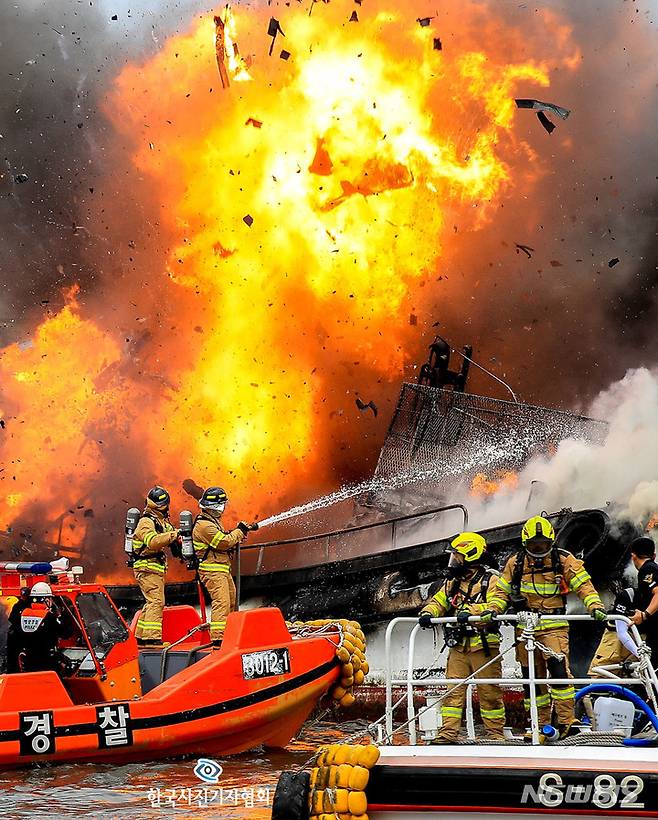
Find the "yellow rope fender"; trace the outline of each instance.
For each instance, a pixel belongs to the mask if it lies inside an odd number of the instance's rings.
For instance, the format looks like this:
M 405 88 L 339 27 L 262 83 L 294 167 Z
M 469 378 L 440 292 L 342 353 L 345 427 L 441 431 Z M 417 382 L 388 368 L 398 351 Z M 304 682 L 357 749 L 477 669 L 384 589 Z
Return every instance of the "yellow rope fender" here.
M 355 703 L 354 688 L 362 684 L 369 670 L 369 665 L 366 659 L 366 641 L 365 636 L 358 622 L 345 619 L 322 619 L 306 622 L 296 621 L 288 625 L 289 629 L 302 633 L 310 628 L 325 631 L 333 631 L 331 627 L 338 629 L 341 637 L 340 642 L 336 649 L 336 655 L 342 666 L 339 682 L 333 686 L 330 692 L 331 697 L 343 707 L 349 707 Z
M 379 750 L 374 744 L 363 745 L 333 744 L 319 749 L 316 754 L 310 776 L 309 808 L 311 820 L 335 820 L 336 816 L 342 820 L 368 820 L 366 788 L 368 783 L 370 770 L 374 767 L 380 756 Z
M 366 646 L 365 636 L 358 622 L 339 619 L 335 622 L 341 626 L 341 641 L 336 650 L 336 655 L 342 665 L 340 682 L 334 686 L 329 694 L 343 707 L 349 707 L 355 702 L 354 687 L 362 684 L 369 667 L 367 663 L 365 654 Z

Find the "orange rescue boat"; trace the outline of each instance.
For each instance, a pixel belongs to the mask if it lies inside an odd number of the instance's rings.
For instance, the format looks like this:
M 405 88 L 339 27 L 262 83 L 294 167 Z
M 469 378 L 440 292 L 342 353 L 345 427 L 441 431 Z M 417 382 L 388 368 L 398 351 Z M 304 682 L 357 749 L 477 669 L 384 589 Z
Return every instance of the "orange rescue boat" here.
M 207 627 L 192 606 L 166 607 L 163 626 L 164 649 L 138 650 L 135 637 L 102 585 L 82 583 L 71 573 L 25 575 L 1 571 L 2 596 L 16 594 L 40 580 L 50 581 L 56 606 L 71 625 L 71 635 L 60 647 L 65 668 L 61 676 L 52 671 L 0 675 L 0 769 L 48 762 L 135 761 L 185 755 L 231 755 L 259 746 L 283 747 L 296 735 L 316 703 L 339 679 L 341 666 L 335 655 L 341 634 L 337 631 L 309 637 L 292 637 L 278 608 L 267 608 L 230 614 L 221 650 L 211 650 Z

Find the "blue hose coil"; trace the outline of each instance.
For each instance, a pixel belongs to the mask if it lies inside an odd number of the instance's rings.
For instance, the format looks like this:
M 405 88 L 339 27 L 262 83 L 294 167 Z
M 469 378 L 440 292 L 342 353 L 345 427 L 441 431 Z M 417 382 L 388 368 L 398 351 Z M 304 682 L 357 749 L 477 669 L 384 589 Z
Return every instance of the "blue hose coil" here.
M 658 732 L 658 716 L 644 700 L 631 690 L 618 684 L 604 683 L 597 683 L 588 685 L 576 693 L 575 700 L 578 701 L 590 693 L 604 692 L 618 694 L 626 698 L 646 714 L 654 729 Z M 658 743 L 656 739 L 641 738 L 637 739 L 631 738 L 625 738 L 622 745 L 635 747 L 654 746 Z

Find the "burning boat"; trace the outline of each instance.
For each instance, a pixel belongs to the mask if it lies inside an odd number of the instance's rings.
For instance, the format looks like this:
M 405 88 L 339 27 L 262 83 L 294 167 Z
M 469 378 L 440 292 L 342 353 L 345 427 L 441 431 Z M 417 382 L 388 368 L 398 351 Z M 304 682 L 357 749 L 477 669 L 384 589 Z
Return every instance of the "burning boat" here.
M 472 355 L 469 347 L 464 348 L 461 370 L 449 370 L 449 346 L 441 339 L 432 344 L 429 361 L 421 370 L 419 384 L 404 384 L 382 448 L 373 480 L 328 497 L 330 501 L 356 499 L 351 522 L 338 529 L 242 546 L 235 567 L 242 600 L 258 605 L 278 606 L 290 620 L 325 615 L 357 618 L 371 632 L 382 627 L 391 617 L 414 614 L 432 594 L 445 568 L 445 551 L 455 533 L 472 527 L 467 503 L 447 503 L 447 497 L 470 496 L 469 489 L 481 476 L 514 475 L 537 453 L 551 453 L 566 438 L 599 443 L 605 435 L 606 423 L 571 413 L 463 392 Z M 613 524 L 613 509 L 596 508 L 579 510 L 563 509 L 548 515 L 558 534 L 558 544 L 583 559 L 598 586 L 608 587 L 625 567 L 626 544 L 635 532 Z M 491 556 L 501 564 L 520 544 L 521 519 L 483 528 Z M 110 592 L 121 607 L 130 612 L 140 605 L 139 592 L 133 587 L 112 587 Z M 196 584 L 168 584 L 168 600 L 193 604 L 197 597 Z M 534 483 L 529 489 L 528 508 L 541 510 L 542 486 Z

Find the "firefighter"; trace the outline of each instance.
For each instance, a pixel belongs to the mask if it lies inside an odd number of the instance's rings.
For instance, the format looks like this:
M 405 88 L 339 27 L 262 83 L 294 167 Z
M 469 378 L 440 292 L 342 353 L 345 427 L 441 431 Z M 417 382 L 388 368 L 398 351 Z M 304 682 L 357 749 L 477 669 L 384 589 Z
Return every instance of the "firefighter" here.
M 222 527 L 222 518 L 228 499 L 224 489 L 215 486 L 206 489 L 199 500 L 200 513 L 195 519 L 192 538 L 198 565 L 199 578 L 211 597 L 211 610 L 210 633 L 212 644 L 216 649 L 221 646 L 228 614 L 236 609 L 236 589 L 231 574 L 230 553 L 241 545 L 250 527 L 241 521 L 236 528 L 228 532 Z
M 566 615 L 567 592 L 574 592 L 579 596 L 592 617 L 599 622 L 608 619 L 600 598 L 582 562 L 566 550 L 558 549 L 552 524 L 543 516 L 535 516 L 526 522 L 521 533 L 522 549 L 508 560 L 497 582 L 496 593 L 492 598 L 491 609 L 494 614 L 501 614 L 510 606 L 514 612 L 533 612 L 542 615 Z M 537 639 L 550 652 L 535 651 L 535 676 L 542 677 L 573 678 L 569 666 L 569 625 L 567 620 L 541 621 L 535 634 Z M 561 737 L 569 735 L 575 719 L 575 689 L 570 685 L 540 686 L 536 688 L 540 723 L 550 724 L 554 708 Z M 521 665 L 524 677 L 528 676 L 528 658 L 525 642 L 518 640 L 517 645 L 517 659 Z M 525 707 L 529 708 L 529 693 L 526 686 Z M 516 628 L 520 631 L 524 628 L 520 625 Z
M 588 677 L 606 677 L 601 673 L 596 668 L 624 664 L 635 659 L 635 655 L 624 645 L 618 634 L 615 621 L 607 621 L 605 628 L 599 644 L 592 659 L 588 672 Z M 614 604 L 610 614 L 623 615 L 629 618 L 635 611 L 634 603 L 636 592 L 635 588 L 628 587 L 619 590 L 615 598 Z
M 447 679 L 463 679 L 473 674 L 499 652 L 500 638 L 496 627 L 490 626 L 477 628 L 468 622 L 469 615 L 490 610 L 493 603 L 491 597 L 496 587 L 497 571 L 485 565 L 486 541 L 479 533 L 463 532 L 451 542 L 447 579 L 420 613 L 419 624 L 424 628 L 431 628 L 431 618 L 457 615 L 458 625 L 444 627 L 445 640 L 449 650 L 446 675 Z M 481 714 L 488 739 L 503 741 L 505 714 L 502 691 L 500 685 L 484 684 L 478 687 Z M 457 686 L 452 689 L 442 702 L 442 727 L 434 744 L 452 744 L 458 739 L 466 693 L 466 686 Z M 501 678 L 501 659 L 497 658 L 482 674 L 486 677 Z
M 59 610 L 54 606 L 51 587 L 46 582 L 36 582 L 29 593 L 29 601 L 24 597 L 15 604 L 9 616 L 10 625 L 13 633 L 12 637 L 15 647 L 8 660 L 8 673 L 18 672 L 55 671 L 60 674 L 62 670 L 62 662 L 58 646 L 59 638 L 67 636 L 61 620 Z
M 164 592 L 166 565 L 165 549 L 178 539 L 178 532 L 169 521 L 170 495 L 163 487 L 155 486 L 148 492 L 145 508 L 135 530 L 133 542 L 133 554 L 135 558 L 133 566 L 135 578 L 145 599 L 135 631 L 138 646 L 162 646 L 162 623 L 165 600 Z

